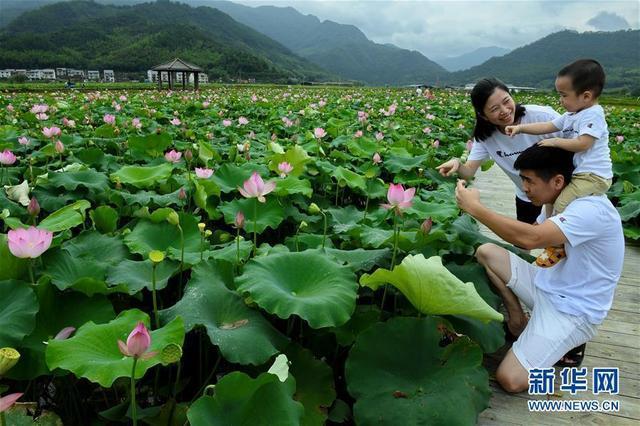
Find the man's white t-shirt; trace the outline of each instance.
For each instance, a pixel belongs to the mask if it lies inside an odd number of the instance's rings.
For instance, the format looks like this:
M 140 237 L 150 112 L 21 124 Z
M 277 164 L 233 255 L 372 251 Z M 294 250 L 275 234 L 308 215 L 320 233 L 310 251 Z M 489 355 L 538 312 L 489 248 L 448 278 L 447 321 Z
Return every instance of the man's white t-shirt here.
M 547 135 L 537 135 L 519 134 L 513 137 L 507 136 L 496 129 L 492 135 L 483 141 L 474 140 L 473 146 L 469 155 L 466 161 L 493 159 L 498 166 L 502 169 L 513 182 L 516 187 L 516 196 L 522 200 L 526 201 L 530 201 L 523 191 L 522 182 L 518 171 L 514 169 L 513 165 L 520 153 L 541 140 L 553 137 L 560 137 L 560 133 L 556 133 Z M 520 120 L 521 124 L 552 121 L 560 116 L 556 111 L 549 107 L 534 105 L 525 105 L 525 114 Z
M 599 105 L 594 105 L 590 107 L 575 113 L 566 113 L 552 121 L 554 126 L 562 132 L 562 137 L 568 139 L 573 139 L 583 135 L 588 135 L 595 138 L 594 144 L 588 150 L 575 153 L 573 160 L 575 168 L 574 174 L 581 173 L 593 173 L 605 179 L 613 178 L 612 165 L 608 143 L 609 139 L 608 127 L 606 122 L 603 108 Z
M 566 258 L 550 268 L 539 268 L 534 279 L 535 285 L 549 296 L 552 303 L 559 311 L 576 316 L 586 316 L 591 324 L 601 324 L 612 305 L 615 288 L 621 274 L 623 264 L 625 247 L 621 219 L 617 211 L 606 196 L 589 196 L 576 199 L 568 205 L 565 211 L 548 219 L 554 222 L 564 234 L 567 240 L 565 244 Z M 543 219 L 544 212 L 539 219 Z

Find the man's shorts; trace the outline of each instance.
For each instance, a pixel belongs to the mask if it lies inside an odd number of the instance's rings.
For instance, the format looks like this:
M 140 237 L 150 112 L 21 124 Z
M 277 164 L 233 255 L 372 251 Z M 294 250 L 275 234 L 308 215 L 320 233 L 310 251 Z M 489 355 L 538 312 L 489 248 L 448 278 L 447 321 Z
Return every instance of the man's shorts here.
M 511 278 L 507 285 L 515 294 L 531 311 L 531 316 L 526 327 L 512 347 L 514 355 L 525 369 L 550 367 L 563 357 L 566 352 L 590 340 L 595 336 L 597 327 L 589 322 L 586 318 L 563 313 L 557 310 L 546 293 L 536 288 L 533 282 L 539 268 L 525 261 L 510 251 Z

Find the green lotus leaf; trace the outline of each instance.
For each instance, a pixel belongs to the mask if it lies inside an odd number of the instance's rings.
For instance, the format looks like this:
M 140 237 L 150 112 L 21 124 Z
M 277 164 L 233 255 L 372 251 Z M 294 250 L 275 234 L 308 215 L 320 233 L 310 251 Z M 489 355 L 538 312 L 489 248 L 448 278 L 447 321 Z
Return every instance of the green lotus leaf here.
M 152 276 L 153 264 L 149 259 L 142 261 L 124 260 L 113 266 L 108 269 L 106 275 L 106 282 L 111 286 L 116 286 L 125 287 L 131 296 L 145 288 L 152 291 Z M 157 265 L 156 270 L 156 290 L 160 290 L 166 287 L 170 278 L 176 273 L 179 267 L 179 262 L 168 259 L 166 259 Z
M 355 156 L 366 159 L 371 159 L 375 153 L 379 151 L 380 148 L 377 142 L 370 138 L 361 137 L 363 138 L 354 138 L 348 141 L 346 146 L 350 153 Z
M 122 197 L 124 203 L 129 205 L 138 204 L 142 206 L 147 206 L 153 203 L 159 206 L 164 207 L 172 204 L 176 204 L 180 201 L 178 197 L 179 189 L 169 194 L 158 194 L 152 191 L 139 191 L 134 194 L 123 191 L 113 191 L 114 195 Z
M 196 265 L 192 270 L 191 278 L 185 289 L 184 297 L 175 305 L 160 312 L 160 317 L 163 323 L 170 321 L 179 316 L 184 320 L 186 331 L 190 331 L 197 325 L 203 325 L 212 343 L 218 346 L 224 358 L 233 363 L 258 365 L 264 363 L 286 345 L 287 339 L 281 334 L 257 311 L 248 307 L 240 296 L 227 288 L 226 284 L 233 286 L 233 273 L 231 263 L 208 261 Z
M 49 283 L 41 281 L 36 288 L 39 310 L 35 318 L 36 325 L 34 329 L 22 342 L 18 348 L 21 355 L 20 361 L 9 373 L 9 378 L 23 380 L 30 380 L 49 373 L 45 360 L 45 350 L 47 346 L 46 342 L 52 338 L 63 329 L 71 326 L 77 329 L 85 323 L 91 321 L 98 323 L 105 323 L 113 319 L 115 315 L 113 308 L 106 296 L 100 295 L 89 297 L 77 292 L 61 292 Z
M 27 283 L 14 280 L 0 281 L 0 316 L 0 347 L 15 347 L 20 343 L 25 336 L 32 332 L 35 325 L 35 316 L 39 308 L 37 299 L 35 293 Z
M 248 233 L 253 233 L 254 227 L 254 222 L 253 218 L 254 212 L 254 207 L 257 203 L 257 223 L 256 225 L 257 233 L 262 233 L 268 226 L 276 230 L 284 218 L 284 211 L 281 205 L 275 197 L 269 197 L 267 194 L 267 199 L 265 203 L 259 203 L 256 198 L 246 199 L 236 199 L 230 202 L 221 203 L 219 210 L 223 213 L 226 223 L 234 223 L 236 213 L 241 210 L 245 216 L 245 225 L 244 230 Z
M 223 260 L 233 264 L 237 262 L 237 254 L 238 249 L 236 241 L 234 241 L 223 246 L 214 247 L 214 249 L 208 252 L 208 257 L 218 260 Z M 240 262 L 245 262 L 249 258 L 253 249 L 253 245 L 252 241 L 242 240 L 240 242 Z
M 133 153 L 140 154 L 146 154 L 155 157 L 162 155 L 166 149 L 170 147 L 172 142 L 172 138 L 170 134 L 163 132 L 164 133 L 157 134 L 153 133 L 142 136 L 129 136 L 128 141 L 128 147 Z
M 381 313 L 378 307 L 374 305 L 358 305 L 354 313 L 348 322 L 339 327 L 336 327 L 330 330 L 335 335 L 337 343 L 342 346 L 348 346 L 352 344 L 359 334 L 374 324 L 380 321 L 380 315 Z
M 7 234 L 0 234 L 0 281 L 11 279 L 23 279 L 28 280 L 28 271 L 29 259 L 24 259 L 13 256 L 8 247 Z
M 443 203 L 425 202 L 417 198 L 414 198 L 412 207 L 407 210 L 407 214 L 416 216 L 422 219 L 431 218 L 435 221 L 440 222 L 454 218 L 458 216 L 459 210 L 457 206 L 453 202 Z
M 104 234 L 110 233 L 114 232 L 117 228 L 118 219 L 118 215 L 117 211 L 113 208 L 107 205 L 103 205 L 98 207 L 90 212 L 90 217 L 93 222 L 96 229 L 100 232 Z
M 348 391 L 356 400 L 354 407 L 354 422 L 359 425 L 456 425 L 475 424 L 479 413 L 487 407 L 491 395 L 487 372 L 482 366 L 482 350 L 468 339 L 463 337 L 444 347 L 440 347 L 439 343 L 447 326 L 434 317 L 421 318 L 397 317 L 386 322 L 375 324 L 359 335 L 349 354 L 345 368 Z
M 101 234 L 95 231 L 85 231 L 76 237 L 66 241 L 62 244 L 62 248 L 74 257 L 81 258 L 91 259 L 105 265 L 114 265 L 127 258 L 129 253 L 120 236 L 109 236 Z
M 98 193 L 106 191 L 109 187 L 109 181 L 107 176 L 92 169 L 73 172 L 59 172 L 49 173 L 48 178 L 49 184 L 50 184 L 56 187 L 62 187 L 67 190 L 75 190 L 79 185 L 93 192 Z
M 96 166 L 100 169 L 100 166 L 104 164 L 105 154 L 101 149 L 93 147 L 94 148 L 86 148 L 80 151 L 73 152 L 75 157 L 76 157 L 84 163 L 88 165 Z
M 334 208 L 325 210 L 331 215 L 332 220 L 331 223 L 335 233 L 339 234 L 348 232 L 353 229 L 358 227 L 358 223 L 364 218 L 364 212 L 359 211 L 355 206 L 347 206 L 342 208 Z
M 343 325 L 354 311 L 357 288 L 354 275 L 349 268 L 338 264 L 330 257 L 318 250 L 308 250 L 303 252 L 281 253 L 251 260 L 246 266 L 242 275 L 236 279 L 238 291 L 248 293 L 257 304 L 268 312 L 284 319 L 295 314 L 307 321 L 312 328 Z
M 325 248 L 326 253 L 335 258 L 340 263 L 346 264 L 348 266 L 355 272 L 371 270 L 376 265 L 380 266 L 389 256 L 391 253 L 391 249 L 366 250 L 362 249 L 348 250 L 344 250 L 329 248 Z
M 187 415 L 189 422 L 192 426 L 198 426 L 285 425 L 299 425 L 304 412 L 304 406 L 292 398 L 295 391 L 295 381 L 291 378 L 282 383 L 275 374 L 263 373 L 254 379 L 244 373 L 236 371 L 226 375 L 215 385 L 215 396 L 204 396 L 195 401 L 188 411 Z
M 39 227 L 54 232 L 59 232 L 65 230 L 70 229 L 83 223 L 85 219 L 85 211 L 91 207 L 90 202 L 85 200 L 79 200 L 52 213 L 39 223 Z
M 3 414 L 5 416 L 6 424 L 13 426 L 31 426 L 35 425 L 42 426 L 63 426 L 64 424 L 58 415 L 51 411 L 42 409 L 36 402 L 26 402 L 28 403 L 17 402 Z M 37 420 L 34 420 L 34 413 L 38 412 Z M 27 399 L 23 397 L 22 399 Z
M 393 243 L 393 229 L 376 228 L 367 226 L 360 226 L 360 237 L 364 246 L 378 248 L 386 244 L 392 247 Z M 415 232 L 400 231 L 398 239 L 399 247 L 404 248 L 412 248 L 415 237 Z
M 263 165 L 252 162 L 250 163 L 246 163 L 241 166 L 238 166 L 231 163 L 226 163 L 217 170 L 211 178 L 219 187 L 222 192 L 226 193 L 236 191 L 238 187 L 242 187 L 244 182 L 249 178 L 254 171 L 256 171 L 265 179 L 269 174 L 268 169 Z
M 372 275 L 364 274 L 360 279 L 360 284 L 375 289 L 387 283 L 391 284 L 403 293 L 416 309 L 425 314 L 462 315 L 488 322 L 489 320 L 502 321 L 503 316 L 486 303 L 478 294 L 471 282 L 464 283 L 444 267 L 440 256 L 434 256 L 428 259 L 420 254 L 406 256 L 400 265 L 396 266 L 392 271 L 385 269 L 378 269 Z
M 168 179 L 171 175 L 173 168 L 169 163 L 164 163 L 156 166 L 124 166 L 114 173 L 110 174 L 110 179 L 116 182 L 120 182 L 124 184 L 129 184 L 137 188 L 147 188 L 152 187 L 158 183 Z
M 299 179 L 290 175 L 283 179 L 278 179 L 276 188 L 274 192 L 279 196 L 284 196 L 299 193 L 307 197 L 311 197 L 313 193 L 313 190 L 310 183 L 308 179 Z
M 95 129 L 94 132 L 95 136 L 99 138 L 113 138 L 115 137 L 114 126 L 107 124 L 103 124 Z
M 108 265 L 99 261 L 89 258 L 82 258 L 76 257 L 64 250 L 57 250 L 49 252 L 45 255 L 44 260 L 45 265 L 44 274 L 50 277 L 52 282 L 58 289 L 63 290 L 72 288 L 89 296 L 96 294 L 105 294 L 117 291 L 126 291 L 126 288 L 109 288 L 104 280 L 106 271 Z
M 149 320 L 148 314 L 135 309 L 122 312 L 118 317 L 107 324 L 97 325 L 91 321 L 85 324 L 77 330 L 74 336 L 66 340 L 50 340 L 46 352 L 46 361 L 49 368 L 59 368 L 71 371 L 78 377 L 83 377 L 104 387 L 110 387 L 117 378 L 130 376 L 132 368 L 133 358 L 124 356 L 119 350 L 117 340 L 126 341 L 127 337 L 139 321 L 144 322 L 148 328 Z M 161 352 L 163 348 L 172 343 L 182 346 L 184 338 L 184 327 L 181 319 L 177 318 L 160 329 L 151 331 L 151 341 L 150 352 Z M 148 369 L 162 362 L 160 357 L 156 356 L 148 360 L 140 359 L 137 364 L 135 375 L 137 379 L 142 378 Z
M 279 174 L 278 165 L 282 162 L 288 162 L 293 168 L 290 174 L 290 176 L 296 177 L 300 175 L 304 172 L 305 164 L 311 160 L 311 159 L 305 150 L 299 145 L 295 145 L 290 148 L 284 153 L 277 153 L 270 157 L 269 164 L 269 168 L 274 172 Z
M 337 167 L 332 176 L 334 177 L 336 181 L 346 183 L 347 186 L 352 189 L 359 189 L 364 192 L 366 189 L 366 179 L 362 176 L 341 166 Z
M 326 363 L 315 358 L 311 352 L 295 344 L 291 344 L 285 351 L 289 360 L 290 366 L 289 371 L 296 381 L 296 400 L 303 404 L 305 408 L 305 412 L 300 424 L 305 426 L 324 425 L 327 419 L 327 413 L 328 409 L 332 404 L 336 396 L 333 370 Z
M 423 162 L 428 158 L 428 154 L 412 157 L 399 156 L 391 155 L 384 159 L 384 167 L 392 173 L 397 174 L 403 171 L 409 171 L 416 168 L 424 167 Z

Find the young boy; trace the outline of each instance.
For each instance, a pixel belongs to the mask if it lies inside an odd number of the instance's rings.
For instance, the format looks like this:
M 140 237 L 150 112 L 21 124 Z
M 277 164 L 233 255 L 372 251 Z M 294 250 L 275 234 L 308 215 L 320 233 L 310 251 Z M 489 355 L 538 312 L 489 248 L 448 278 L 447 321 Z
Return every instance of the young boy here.
M 560 96 L 560 102 L 567 112 L 551 122 L 531 123 L 505 127 L 505 134 L 512 136 L 519 133 L 536 134 L 545 134 L 561 130 L 564 138 L 552 138 L 539 141 L 538 145 L 557 147 L 573 152 L 575 169 L 570 183 L 564 189 L 553 205 L 553 213 L 561 213 L 570 202 L 580 197 L 605 194 L 610 186 L 613 175 L 608 143 L 609 135 L 603 109 L 597 102 L 604 86 L 605 76 L 603 69 L 599 63 L 592 59 L 580 59 L 566 66 L 559 71 L 555 83 L 556 89 Z M 566 256 L 564 247 L 548 247 L 536 260 L 537 265 L 543 267 L 552 266 Z M 546 214 L 547 218 L 552 215 L 551 207 L 547 205 Z

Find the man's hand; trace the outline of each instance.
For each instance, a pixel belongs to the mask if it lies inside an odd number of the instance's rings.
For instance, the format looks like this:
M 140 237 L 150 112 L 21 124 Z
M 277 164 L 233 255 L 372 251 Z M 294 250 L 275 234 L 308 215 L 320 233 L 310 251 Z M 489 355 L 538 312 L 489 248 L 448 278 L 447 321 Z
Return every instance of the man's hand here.
M 538 142 L 537 145 L 545 147 L 560 147 L 560 145 L 558 142 L 558 138 L 550 138 L 548 139 L 544 139 Z
M 460 161 L 457 157 L 450 160 L 436 167 L 436 168 L 443 177 L 448 177 L 452 175 L 457 172 L 460 166 Z
M 505 134 L 512 137 L 520 133 L 521 133 L 521 129 L 519 125 L 512 125 L 510 126 L 506 126 L 505 129 Z
M 466 188 L 466 181 L 459 179 L 457 183 L 455 192 L 456 200 L 459 207 L 466 212 L 473 215 L 472 211 L 479 206 L 481 206 L 480 198 L 480 194 L 478 190 L 474 188 Z

